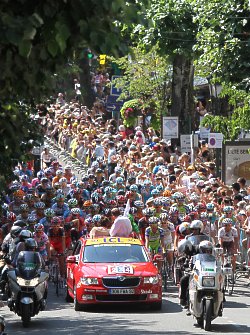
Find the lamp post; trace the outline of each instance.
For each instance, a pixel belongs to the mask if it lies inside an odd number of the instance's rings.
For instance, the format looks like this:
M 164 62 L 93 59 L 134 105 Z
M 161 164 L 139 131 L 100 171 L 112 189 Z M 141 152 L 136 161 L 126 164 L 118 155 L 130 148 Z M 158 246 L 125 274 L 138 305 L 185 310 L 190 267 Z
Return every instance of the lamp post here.
M 220 101 L 219 94 L 221 93 L 222 87 L 221 85 L 217 83 L 214 83 L 210 80 L 212 79 L 212 75 L 211 75 L 208 77 L 207 78 L 209 86 L 210 96 L 211 101 L 212 113 L 215 116 L 220 114 Z M 215 150 L 216 170 L 216 175 L 219 176 L 220 174 L 220 167 L 221 149 L 217 148 Z

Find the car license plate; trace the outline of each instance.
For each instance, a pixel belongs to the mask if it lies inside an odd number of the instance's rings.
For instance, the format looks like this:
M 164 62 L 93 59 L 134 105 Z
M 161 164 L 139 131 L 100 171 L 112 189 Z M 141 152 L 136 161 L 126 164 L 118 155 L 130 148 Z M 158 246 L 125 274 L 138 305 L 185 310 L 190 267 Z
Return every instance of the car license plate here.
M 133 289 L 110 289 L 109 292 L 111 294 L 134 294 L 135 292 L 135 290 Z

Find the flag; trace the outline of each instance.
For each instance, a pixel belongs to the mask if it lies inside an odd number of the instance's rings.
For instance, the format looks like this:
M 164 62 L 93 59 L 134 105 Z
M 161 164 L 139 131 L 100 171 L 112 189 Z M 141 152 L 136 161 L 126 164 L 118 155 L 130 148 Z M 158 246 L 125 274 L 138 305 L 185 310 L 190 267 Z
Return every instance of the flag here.
M 123 216 L 124 216 L 128 217 L 131 205 L 130 207 L 130 201 L 128 198 L 126 205 Z

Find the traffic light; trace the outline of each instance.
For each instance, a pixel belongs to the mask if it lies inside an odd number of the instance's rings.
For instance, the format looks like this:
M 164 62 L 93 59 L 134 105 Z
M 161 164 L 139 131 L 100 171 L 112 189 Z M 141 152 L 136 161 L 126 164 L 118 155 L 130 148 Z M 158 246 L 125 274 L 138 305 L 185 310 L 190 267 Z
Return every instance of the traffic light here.
M 99 57 L 99 61 L 100 65 L 105 65 L 106 61 L 106 55 L 100 55 Z

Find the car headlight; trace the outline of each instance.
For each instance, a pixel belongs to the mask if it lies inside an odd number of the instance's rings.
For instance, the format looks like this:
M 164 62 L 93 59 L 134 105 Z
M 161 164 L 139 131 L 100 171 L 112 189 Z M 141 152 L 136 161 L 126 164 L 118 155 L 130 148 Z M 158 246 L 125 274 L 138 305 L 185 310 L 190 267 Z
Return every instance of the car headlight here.
M 150 277 L 144 277 L 144 284 L 157 284 L 158 282 L 158 277 L 156 276 L 152 276 Z
M 84 277 L 83 276 L 80 280 L 83 285 L 98 285 L 98 278 Z
M 17 277 L 17 283 L 21 286 L 37 286 L 39 283 L 39 278 L 37 277 L 30 280 L 27 280 L 23 278 L 19 277 Z
M 215 277 L 207 276 L 203 276 L 202 279 L 202 286 L 209 287 L 214 287 L 215 285 Z

